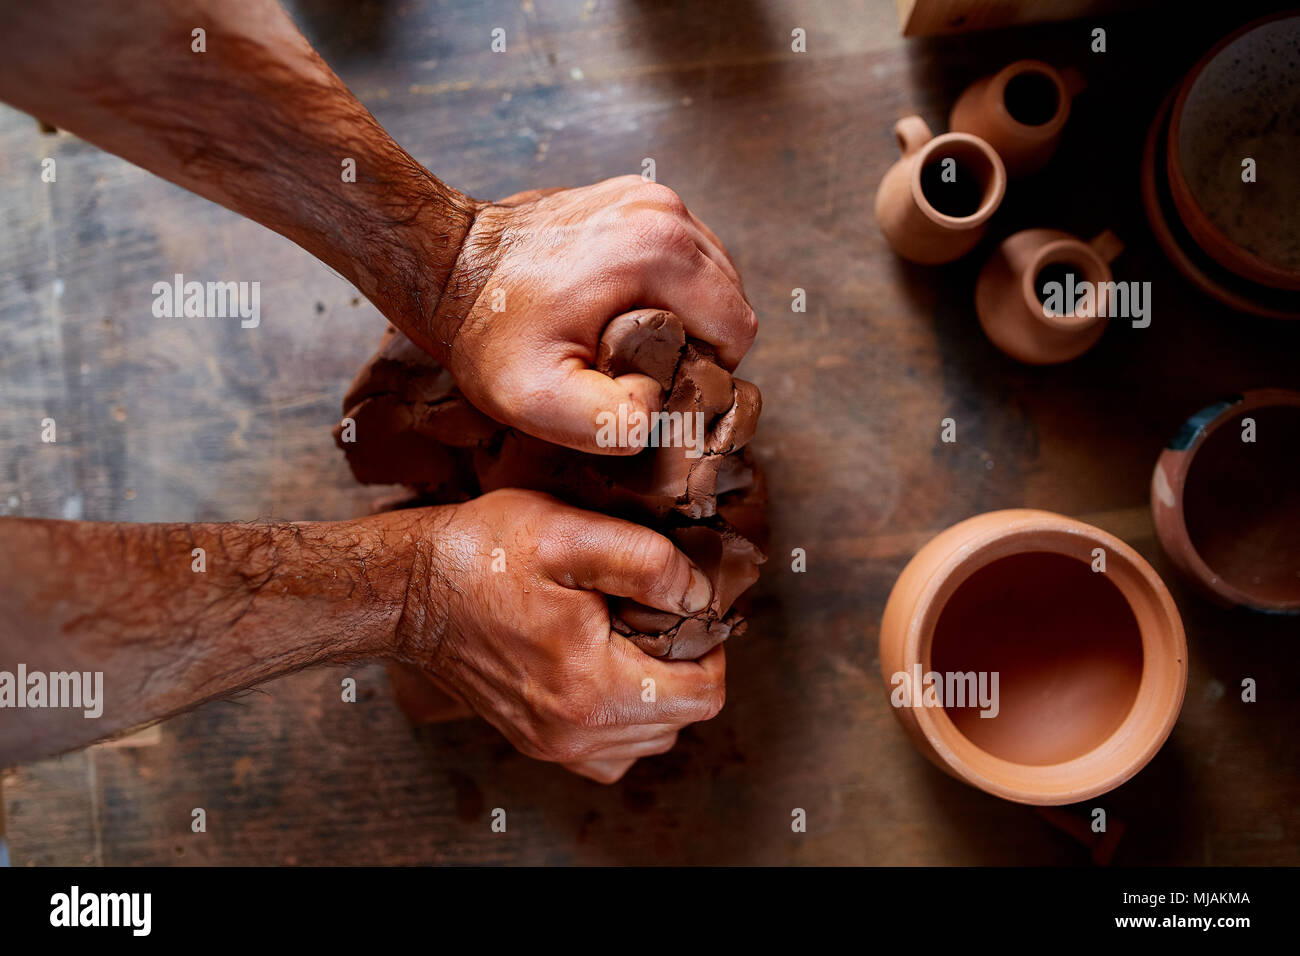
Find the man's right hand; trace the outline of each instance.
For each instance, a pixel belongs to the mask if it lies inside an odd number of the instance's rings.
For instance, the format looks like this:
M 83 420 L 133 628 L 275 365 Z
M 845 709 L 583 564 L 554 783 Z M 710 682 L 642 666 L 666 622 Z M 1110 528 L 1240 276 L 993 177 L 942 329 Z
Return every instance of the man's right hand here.
M 543 440 L 594 453 L 631 454 L 641 449 L 600 447 L 596 442 L 598 415 L 625 405 L 629 414 L 660 411 L 661 387 L 648 376 L 632 373 L 612 379 L 594 369 L 600 337 L 613 317 L 638 308 L 660 308 L 677 314 L 689 335 L 714 345 L 723 365 L 732 371 L 752 345 L 758 326 L 733 262 L 717 236 L 691 212 L 671 188 L 628 175 L 579 188 L 535 190 L 477 206 L 477 212 L 444 288 L 426 340 L 439 343 L 435 353 L 473 404 L 497 420 Z
M 717 715 L 725 700 L 725 655 L 721 645 L 695 663 L 654 659 L 611 630 L 606 595 L 629 597 L 651 607 L 684 615 L 704 609 L 712 598 L 708 578 L 665 537 L 640 525 L 570 507 L 545 494 L 503 489 L 459 505 L 378 515 L 366 521 L 390 523 L 381 533 L 391 549 L 410 548 L 411 572 L 395 637 L 393 656 L 423 668 L 501 731 L 522 752 L 605 783 L 616 782 L 639 757 L 668 752 L 682 727 Z

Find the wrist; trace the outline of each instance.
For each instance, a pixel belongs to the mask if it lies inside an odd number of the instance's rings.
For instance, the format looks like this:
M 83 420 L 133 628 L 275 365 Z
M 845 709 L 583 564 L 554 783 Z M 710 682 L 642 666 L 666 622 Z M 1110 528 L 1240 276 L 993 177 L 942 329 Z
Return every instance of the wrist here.
M 388 196 L 372 200 L 381 205 L 366 217 L 386 224 L 378 239 L 367 238 L 368 248 L 364 257 L 371 265 L 366 274 L 358 275 L 358 287 L 389 321 L 414 342 L 442 362 L 446 360 L 454 330 L 447 329 L 439 320 L 446 298 L 463 293 L 463 283 L 456 279 L 457 266 L 466 248 L 481 203 L 443 183 L 421 168 L 421 175 L 412 177 L 406 194 L 395 200 Z
M 455 505 L 387 511 L 349 524 L 356 537 L 370 594 L 359 599 L 370 602 L 378 623 L 378 635 L 366 638 L 374 656 L 396 659 L 432 670 L 446 633 L 449 608 L 447 598 L 453 587 L 446 580 L 446 555 L 456 547 L 448 532 Z

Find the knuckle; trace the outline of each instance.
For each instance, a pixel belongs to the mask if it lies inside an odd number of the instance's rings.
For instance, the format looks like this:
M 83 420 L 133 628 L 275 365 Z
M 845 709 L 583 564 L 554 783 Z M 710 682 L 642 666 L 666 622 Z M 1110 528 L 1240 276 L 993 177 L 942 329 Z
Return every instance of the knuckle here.
M 701 713 L 704 714 L 701 720 L 709 720 L 717 716 L 725 706 L 726 698 L 725 683 L 717 682 L 709 685 L 702 690 L 698 698 Z
M 642 188 L 642 195 L 644 199 L 678 216 L 684 216 L 687 211 L 686 204 L 672 188 L 656 182 L 645 182 Z
M 643 246 L 649 249 L 679 251 L 684 250 L 688 246 L 693 249 L 694 243 L 683 223 L 677 218 L 661 209 L 642 207 L 635 211 L 629 218 L 629 225 L 637 239 Z
M 625 566 L 628 574 L 648 587 L 667 583 L 662 580 L 673 566 L 676 553 L 675 548 L 668 539 L 656 533 L 638 532 L 628 534 L 628 539 L 623 542 L 619 550 L 625 557 Z
M 580 734 L 571 731 L 563 733 L 557 733 L 548 741 L 546 749 L 546 759 L 552 762 L 563 763 L 570 763 L 579 762 L 587 758 L 592 751 L 592 746 L 589 740 Z

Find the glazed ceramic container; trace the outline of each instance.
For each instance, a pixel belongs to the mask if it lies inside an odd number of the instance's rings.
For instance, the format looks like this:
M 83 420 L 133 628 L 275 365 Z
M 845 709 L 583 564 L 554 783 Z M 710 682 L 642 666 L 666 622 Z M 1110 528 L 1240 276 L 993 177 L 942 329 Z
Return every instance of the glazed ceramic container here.
M 987 222 L 1003 200 L 1006 186 L 1006 173 L 996 152 L 983 139 L 963 133 L 948 133 L 935 137 L 920 116 L 909 116 L 896 123 L 895 133 L 902 155 L 883 177 L 875 198 L 875 211 L 881 230 L 895 251 L 902 257 L 925 265 L 952 262 L 969 252 L 983 236 Z
M 1151 482 L 1151 509 L 1162 547 L 1174 563 L 1204 594 L 1221 605 L 1247 607 L 1267 612 L 1300 614 L 1300 450 L 1300 392 L 1280 389 L 1253 390 L 1209 406 L 1190 418 L 1158 458 Z
M 893 706 L 894 711 L 917 747 L 944 771 L 995 796 L 1030 805 L 1062 805 L 1089 799 L 1119 786 L 1147 764 L 1166 740 L 1179 714 L 1186 684 L 1187 652 L 1182 622 L 1168 590 L 1147 562 L 1129 546 L 1103 530 L 1057 514 L 1033 510 L 1007 510 L 978 515 L 949 528 L 927 543 L 905 567 L 888 599 L 881 627 L 880 662 L 891 703 L 896 703 L 901 674 L 998 674 L 997 715 L 982 718 L 980 708 L 953 706 L 951 696 L 940 706 Z
M 1031 229 L 1015 233 L 1000 244 L 982 270 L 976 284 L 975 298 L 977 315 L 984 332 L 997 347 L 1015 359 L 1030 364 L 1056 364 L 1074 359 L 1095 345 L 1106 328 L 1108 308 L 1103 284 L 1113 281 L 1109 264 L 1124 247 L 1117 237 L 1108 230 L 1086 243 L 1062 231 L 1047 229 Z M 1093 305 L 1079 309 L 1053 310 L 1042 294 L 1045 284 L 1056 281 L 1064 293 L 1070 289 L 1070 276 L 1075 286 L 1087 281 L 1097 291 Z
M 1231 34 L 1210 50 L 1184 78 L 1172 106 L 1165 155 L 1169 190 L 1180 219 L 1197 244 L 1213 260 L 1239 277 L 1275 289 L 1300 291 L 1300 233 L 1294 220 L 1300 203 L 1300 70 L 1300 10 L 1259 19 Z M 1248 157 L 1255 162 L 1255 181 L 1244 183 L 1242 162 Z
M 1041 169 L 1056 151 L 1071 108 L 1072 100 L 1085 86 L 1084 75 L 1072 68 L 1058 70 L 1043 61 L 1021 60 L 992 75 L 975 82 L 956 101 L 950 115 L 950 128 L 954 131 L 973 134 L 988 142 L 999 154 L 1010 177 L 1026 175 Z

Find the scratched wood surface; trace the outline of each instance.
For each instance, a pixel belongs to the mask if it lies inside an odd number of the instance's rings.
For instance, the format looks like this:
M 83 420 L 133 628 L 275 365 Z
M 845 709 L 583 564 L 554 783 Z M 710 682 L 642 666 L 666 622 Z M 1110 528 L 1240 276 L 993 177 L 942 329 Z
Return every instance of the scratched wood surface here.
M 1088 851 L 1029 810 L 982 794 L 941 774 L 912 749 L 895 723 L 876 670 L 879 615 L 896 574 L 929 535 L 973 513 L 1026 505 L 1082 516 L 1132 542 L 1169 581 L 1187 625 L 1191 666 L 1186 706 L 1171 739 L 1146 771 L 1096 803 L 1127 824 L 1117 863 L 1297 864 L 1296 622 L 1213 610 L 1184 587 L 1160 552 L 1146 510 L 1148 479 L 1161 445 L 1187 414 L 1223 394 L 1262 384 L 1299 386 L 1300 326 L 1237 316 L 1193 292 L 1161 257 L 1140 214 L 1137 174 L 1141 137 L 1161 97 L 1204 48 L 1258 5 L 1217 5 L 1210 21 L 1182 17 L 1177 31 L 1140 19 L 1108 18 L 1109 53 L 1088 53 L 1089 21 L 929 41 L 900 41 L 891 2 L 341 2 L 299 3 L 294 16 L 328 60 L 403 145 L 447 180 L 482 197 L 639 171 L 644 157 L 731 246 L 761 320 L 761 335 L 742 372 L 763 388 L 766 408 L 755 446 L 771 477 L 772 560 L 759 584 L 750 633 L 728 647 L 728 705 L 718 719 L 685 732 L 674 753 L 642 762 L 618 785 L 603 788 L 520 756 L 478 720 L 412 731 L 395 708 L 382 666 L 306 672 L 171 720 L 138 746 L 99 747 L 9 771 L 3 792 L 13 863 L 650 863 L 1087 864 Z M 12 514 L 128 521 L 346 518 L 366 511 L 377 490 L 356 487 L 329 437 L 344 387 L 383 329 L 379 315 L 345 283 L 288 242 L 66 135 L 42 136 L 31 119 L 5 109 L 0 121 L 0 510 Z M 1080 65 L 1089 76 L 1057 160 L 1035 179 L 1014 183 L 982 249 L 942 270 L 908 267 L 891 256 L 871 218 L 873 188 L 895 156 L 892 122 L 917 110 L 938 130 L 964 84 L 1022 55 Z M 1141 332 L 1114 322 L 1095 351 L 1065 368 L 1029 369 L 1004 358 L 982 337 L 972 311 L 973 279 L 992 239 L 1040 224 L 1088 236 L 1110 227 L 1128 243 L 1116 277 L 1153 282 L 1154 324 Z M 151 283 L 174 275 L 262 282 L 262 325 L 153 319 Z M 340 702 L 339 680 L 358 677 L 360 702 Z M 956 445 L 937 441 L 944 416 L 958 420 Z M 58 444 L 38 441 L 44 416 L 57 418 Z M 1259 681 L 1259 703 L 1238 701 L 1245 676 Z M 40 183 L 40 159 L 57 159 L 57 184 Z M 792 28 L 807 30 L 808 53 L 790 53 Z M 207 809 L 207 833 L 190 832 L 191 808 Z M 494 26 L 507 30 L 507 53 L 487 49 Z M 791 833 L 791 809 L 807 810 L 808 833 Z M 494 807 L 507 809 L 508 832 L 489 831 Z M 807 290 L 808 312 L 791 313 L 792 288 Z M 788 555 L 806 548 L 808 572 L 792 573 Z

